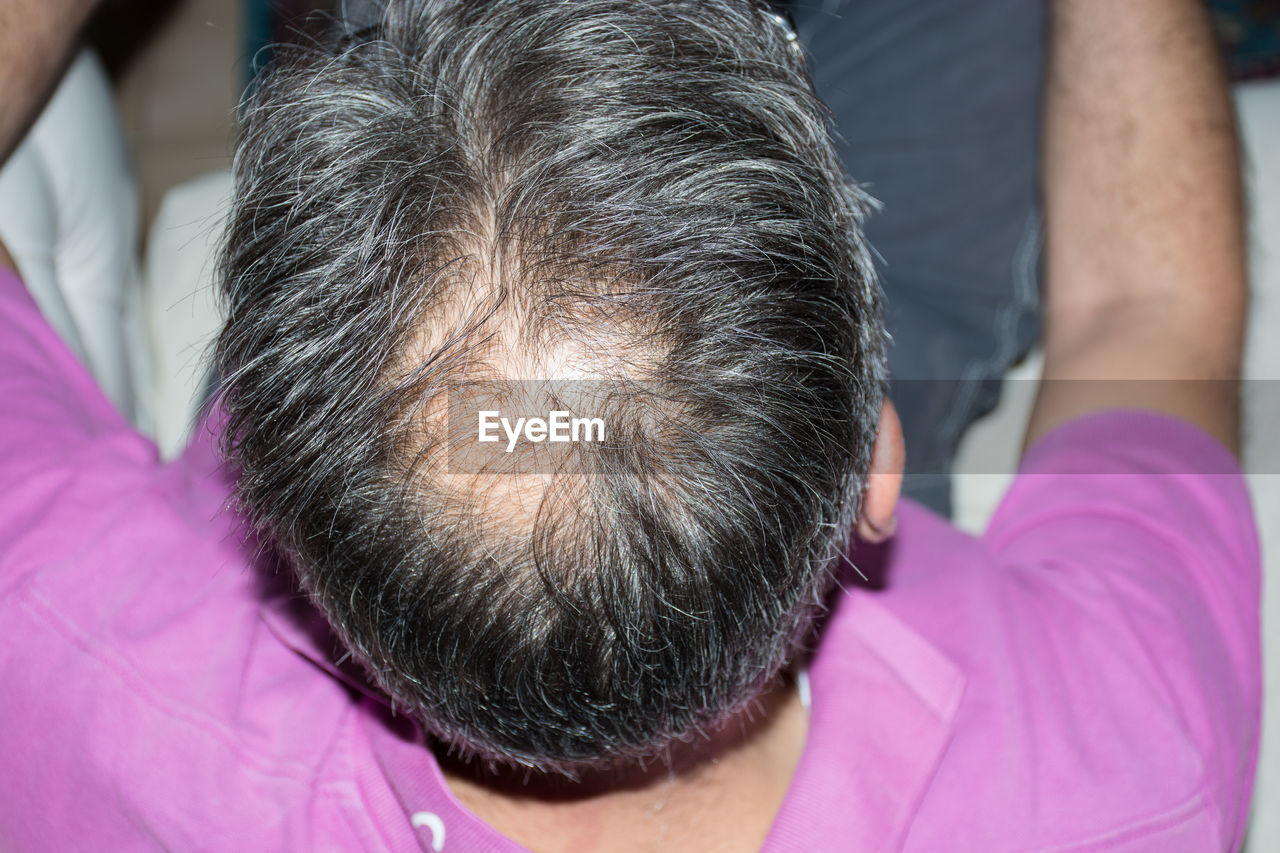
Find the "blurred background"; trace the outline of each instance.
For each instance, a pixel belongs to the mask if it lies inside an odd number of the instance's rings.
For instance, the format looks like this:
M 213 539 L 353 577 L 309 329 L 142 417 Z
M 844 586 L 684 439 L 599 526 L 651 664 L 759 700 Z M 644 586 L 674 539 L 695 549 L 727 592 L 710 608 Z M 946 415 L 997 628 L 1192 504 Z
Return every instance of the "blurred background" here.
M 297 39 L 297 27 L 310 15 L 335 13 L 342 0 L 105 0 L 90 28 L 90 38 L 111 79 L 139 183 L 141 275 L 150 340 L 154 430 L 163 451 L 173 453 L 183 442 L 196 404 L 209 384 L 203 358 L 218 320 L 212 293 L 214 255 L 230 193 L 229 158 L 237 100 L 270 55 L 269 44 Z M 1215 0 L 1209 4 L 1235 87 L 1247 160 L 1247 178 L 1252 208 L 1250 248 L 1254 294 L 1245 370 L 1246 460 L 1263 536 L 1264 564 L 1280 567 L 1280 339 L 1280 0 Z M 960 527 L 981 530 L 1012 475 L 1040 364 L 1035 353 L 1011 373 L 1000 407 L 970 431 L 961 448 L 955 483 L 955 517 Z M 1263 748 L 1247 850 L 1253 853 L 1280 851 L 1280 701 L 1269 701 L 1264 710 Z M 1280 585 L 1264 582 L 1265 667 L 1268 696 L 1280 693 Z

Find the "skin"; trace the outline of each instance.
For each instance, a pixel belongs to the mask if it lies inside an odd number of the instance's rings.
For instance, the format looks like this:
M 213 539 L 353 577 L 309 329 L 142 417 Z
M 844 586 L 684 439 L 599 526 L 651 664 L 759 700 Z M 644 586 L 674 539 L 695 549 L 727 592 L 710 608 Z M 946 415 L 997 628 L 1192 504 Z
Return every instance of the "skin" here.
M 575 783 L 545 778 L 530 779 L 518 771 L 487 772 L 477 767 L 442 758 L 441 767 L 452 791 L 459 801 L 496 830 L 536 851 L 698 851 L 702 852 L 758 850 L 781 804 L 804 747 L 808 720 L 792 680 L 784 677 L 753 703 L 749 710 L 726 721 L 708 740 L 675 745 L 667 762 L 586 777 Z
M 1111 408 L 1140 408 L 1172 414 L 1205 429 L 1234 451 L 1239 447 L 1238 383 L 1247 295 L 1243 247 L 1243 220 L 1236 131 L 1221 66 L 1202 5 L 1193 0 L 1057 0 L 1053 7 L 1051 53 L 1045 112 L 1044 182 L 1047 226 L 1045 376 L 1026 435 L 1027 445 L 1073 417 Z M 461 802 L 497 829 L 538 851 L 757 850 L 789 785 L 807 736 L 807 719 L 792 682 L 784 677 L 767 690 L 749 710 L 732 718 L 709 740 L 677 746 L 668 763 L 566 783 L 484 771 L 443 758 L 445 777 Z M 0 116 L 0 152 L 10 152 L 41 107 L 94 4 L 88 0 L 11 0 L 0 13 L 0 81 L 9 94 Z M 885 403 L 858 535 L 879 542 L 892 534 L 904 460 L 901 429 L 892 404 Z M 0 264 L 14 265 L 0 246 Z
M 878 432 L 873 451 L 868 482 L 857 525 L 857 536 L 863 540 L 879 544 L 891 537 L 896 528 L 895 508 L 901 492 L 905 462 L 905 447 L 901 424 L 895 408 L 887 397 L 882 405 Z
M 676 745 L 668 762 L 584 779 L 575 784 L 542 777 L 533 780 L 519 771 L 491 771 L 443 757 L 440 765 L 452 791 L 464 805 L 498 831 L 536 851 L 700 851 L 756 851 L 763 842 L 789 786 L 807 740 L 808 718 L 790 676 L 782 677 L 746 711 L 726 721 L 710 740 Z M 902 485 L 905 451 L 900 421 L 891 402 L 885 399 L 857 533 L 877 543 L 891 536 L 896 524 L 894 511 Z
M 0 90 L 5 93 L 4 109 L 0 109 L 0 163 L 6 160 L 19 143 L 41 110 L 73 56 L 83 27 L 98 4 L 98 0 L 6 0 L 0 7 Z
M 576 785 L 526 785 L 522 779 L 481 774 L 475 769 L 444 759 L 443 766 L 455 795 L 498 829 L 538 850 L 625 850 L 620 838 L 638 849 L 677 851 L 684 845 L 700 851 L 757 849 L 772 822 L 803 750 L 808 720 L 790 677 L 780 679 L 744 712 L 726 721 L 709 741 L 675 746 L 667 764 L 584 780 Z M 97 4 L 96 0 L 9 0 L 0 10 L 0 83 L 8 94 L 0 116 L 0 160 L 7 159 L 36 118 L 74 53 L 82 27 Z M 864 514 L 858 525 L 866 538 L 882 540 L 893 532 L 893 507 L 901 484 L 902 438 L 895 411 L 886 404 Z M 0 243 L 0 266 L 17 270 L 10 253 Z M 712 839 L 706 832 L 682 832 L 688 826 L 720 826 Z
M 1073 417 L 1108 408 L 1139 408 L 1170 414 L 1199 426 L 1236 453 L 1239 449 L 1239 380 L 1247 302 L 1242 193 L 1236 125 L 1223 68 L 1204 4 L 1195 0 L 1057 0 L 1052 9 L 1049 75 L 1046 88 L 1043 178 L 1046 206 L 1046 296 L 1044 377 L 1027 432 L 1027 445 Z
M 1047 222 L 1045 369 L 1024 447 L 1069 420 L 1097 411 L 1138 408 L 1173 415 L 1198 426 L 1238 453 L 1239 443 L 1238 383 L 1247 298 L 1237 137 L 1226 82 L 1204 8 L 1197 0 L 1057 0 L 1052 11 L 1051 56 L 1046 90 L 1043 177 Z M 784 682 L 768 693 L 775 722 L 758 721 L 732 749 L 710 741 L 683 771 L 657 770 L 621 785 L 562 790 L 554 801 L 539 800 L 538 785 L 450 767 L 448 781 L 463 803 L 492 825 L 535 850 L 755 850 L 763 840 L 803 749 L 805 720 L 794 691 Z M 904 459 L 901 429 L 891 403 L 885 403 L 858 535 L 877 542 L 892 534 Z M 669 801 L 683 804 L 677 811 L 661 807 Z

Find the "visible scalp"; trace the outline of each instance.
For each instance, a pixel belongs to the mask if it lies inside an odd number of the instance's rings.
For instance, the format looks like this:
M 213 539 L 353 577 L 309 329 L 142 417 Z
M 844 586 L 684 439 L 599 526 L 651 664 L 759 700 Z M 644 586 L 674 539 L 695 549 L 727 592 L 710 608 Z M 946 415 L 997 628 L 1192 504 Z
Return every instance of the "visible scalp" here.
M 872 203 L 848 180 L 832 148 L 826 114 L 787 35 L 757 3 L 744 0 L 446 0 L 388 3 L 377 26 L 354 33 L 338 25 L 305 46 L 281 50 L 245 105 L 236 155 L 236 199 L 222 265 L 228 320 L 217 349 L 230 421 L 226 450 L 243 471 L 238 492 L 248 513 L 294 564 L 304 585 L 372 676 L 437 739 L 466 753 L 559 773 L 652 755 L 742 706 L 787 661 L 819 607 L 863 489 L 885 374 L 879 292 L 858 224 Z M 600 381 L 619 424 L 618 440 L 582 450 L 579 472 L 535 479 L 448 479 L 446 448 L 428 424 L 449 392 L 483 382 L 540 379 Z

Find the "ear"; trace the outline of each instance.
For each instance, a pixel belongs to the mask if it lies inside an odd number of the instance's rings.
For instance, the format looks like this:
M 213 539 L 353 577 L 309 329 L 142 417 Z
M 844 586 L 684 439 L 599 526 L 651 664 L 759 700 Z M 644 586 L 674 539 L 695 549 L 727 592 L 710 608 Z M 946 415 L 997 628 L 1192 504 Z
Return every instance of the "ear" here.
M 882 404 L 878 432 L 873 451 L 868 481 L 857 525 L 857 534 L 861 539 L 875 543 L 883 542 L 893 534 L 896 528 L 895 508 L 901 491 L 905 461 L 905 446 L 900 422 L 896 410 L 889 399 L 885 397 Z

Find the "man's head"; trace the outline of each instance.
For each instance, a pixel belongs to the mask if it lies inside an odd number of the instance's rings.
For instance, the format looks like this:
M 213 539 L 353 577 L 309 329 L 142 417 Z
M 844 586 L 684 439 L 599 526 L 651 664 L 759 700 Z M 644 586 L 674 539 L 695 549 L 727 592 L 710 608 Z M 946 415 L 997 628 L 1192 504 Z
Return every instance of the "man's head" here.
M 250 97 L 236 154 L 236 199 L 223 266 L 228 319 L 217 349 L 229 414 L 228 453 L 241 466 L 240 496 L 248 512 L 291 559 L 307 589 L 372 676 L 432 734 L 465 754 L 565 773 L 648 756 L 741 708 L 776 674 L 802 641 L 830 585 L 864 488 L 880 411 L 885 346 L 876 280 L 858 226 L 868 201 L 844 176 L 798 53 L 764 5 L 744 0 L 441 0 L 390 4 L 379 26 L 283 52 Z M 515 470 L 498 454 L 473 466 L 455 452 L 456 432 L 533 380 L 600 412 L 609 429 L 603 441 L 573 445 L 544 468 Z

